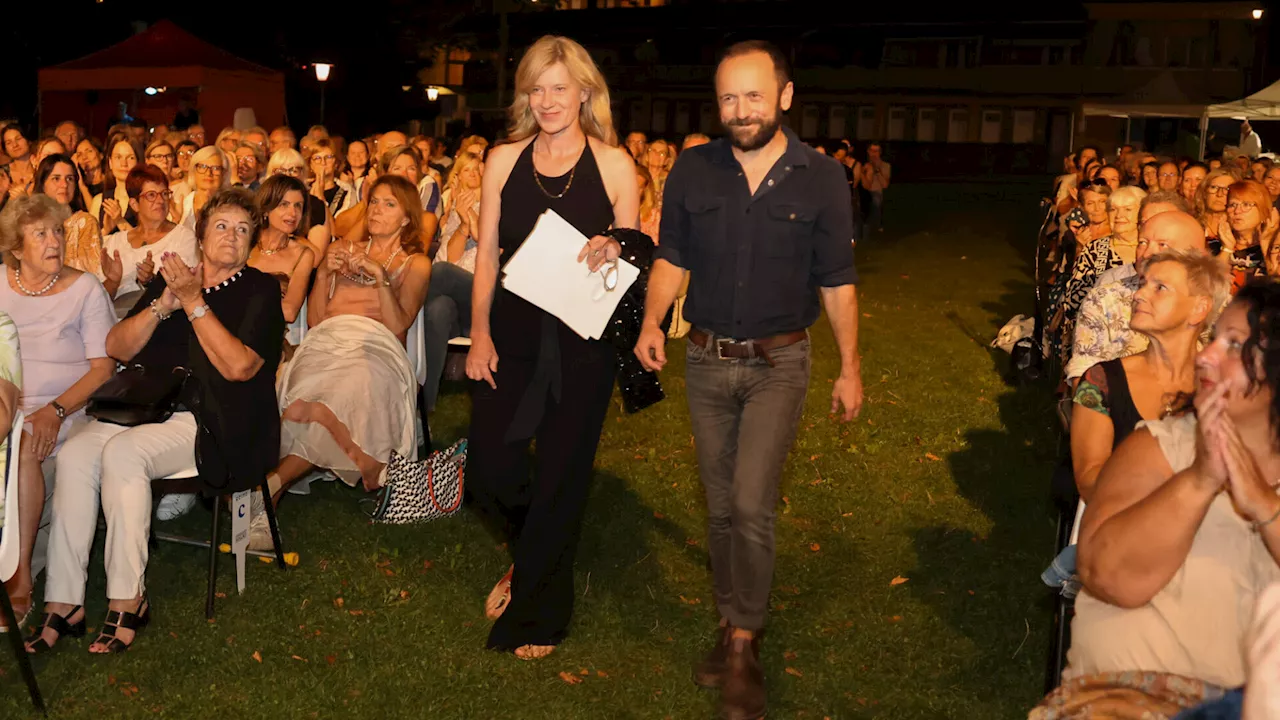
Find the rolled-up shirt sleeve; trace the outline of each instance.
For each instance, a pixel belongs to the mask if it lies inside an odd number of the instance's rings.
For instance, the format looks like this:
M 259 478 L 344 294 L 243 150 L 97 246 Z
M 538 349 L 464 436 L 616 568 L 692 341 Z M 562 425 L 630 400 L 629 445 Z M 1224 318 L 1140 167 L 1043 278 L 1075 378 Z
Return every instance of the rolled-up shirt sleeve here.
M 687 269 L 690 235 L 689 215 L 684 203 L 688 182 L 687 178 L 693 171 L 692 164 L 697 158 L 680 156 L 677 160 L 667 179 L 664 190 L 657 251 L 654 259 L 662 259 L 680 268 Z
M 853 244 L 853 223 L 852 206 L 844 176 L 838 165 L 833 162 L 822 162 L 822 176 L 815 186 L 823 189 L 819 212 L 815 225 L 813 239 L 813 260 L 810 273 L 814 283 L 820 287 L 834 287 L 857 284 L 858 278 L 854 261 Z

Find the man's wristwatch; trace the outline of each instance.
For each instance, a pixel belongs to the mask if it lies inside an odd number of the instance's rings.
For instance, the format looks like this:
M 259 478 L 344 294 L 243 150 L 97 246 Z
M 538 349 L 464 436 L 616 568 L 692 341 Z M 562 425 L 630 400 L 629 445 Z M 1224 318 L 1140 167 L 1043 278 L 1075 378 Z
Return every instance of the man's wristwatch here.
M 60 420 L 65 420 L 66 416 L 66 409 L 56 401 L 51 401 L 49 404 L 54 411 L 57 416 Z

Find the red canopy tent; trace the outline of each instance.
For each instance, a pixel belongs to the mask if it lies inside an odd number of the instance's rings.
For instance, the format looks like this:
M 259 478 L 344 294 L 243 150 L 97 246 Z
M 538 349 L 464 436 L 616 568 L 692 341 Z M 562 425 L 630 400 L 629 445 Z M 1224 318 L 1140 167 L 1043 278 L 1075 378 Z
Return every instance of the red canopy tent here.
M 284 75 L 242 59 L 204 41 L 166 19 L 124 41 L 84 57 L 40 70 L 38 79 L 42 125 L 69 120 L 79 121 L 93 135 L 101 137 L 117 113 L 118 103 L 127 102 L 131 114 L 152 125 L 172 122 L 180 99 L 186 99 L 198 112 L 211 140 L 221 128 L 231 125 L 237 108 L 253 108 L 258 124 L 270 128 L 285 122 Z M 145 88 L 156 88 L 154 96 L 144 93 Z

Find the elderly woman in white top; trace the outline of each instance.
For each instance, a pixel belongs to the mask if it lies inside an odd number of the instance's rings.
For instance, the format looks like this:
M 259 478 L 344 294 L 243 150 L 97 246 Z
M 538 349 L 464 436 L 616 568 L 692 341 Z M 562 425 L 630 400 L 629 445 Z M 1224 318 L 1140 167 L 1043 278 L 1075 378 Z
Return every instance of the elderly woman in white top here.
M 472 289 L 476 258 L 483 162 L 478 154 L 464 152 L 459 155 L 450 174 L 449 189 L 450 202 L 441 236 L 441 242 L 433 264 L 426 306 L 425 348 L 427 363 L 427 375 L 424 392 L 429 411 L 434 409 L 450 339 L 469 334 Z
M 65 239 L 63 226 L 70 210 L 46 195 L 12 198 L 0 215 L 0 251 L 4 256 L 5 281 L 0 283 L 0 309 L 16 323 L 21 340 L 24 371 L 23 404 L 26 426 L 18 456 L 19 472 L 21 554 L 17 574 L 5 585 L 20 617 L 30 612 L 32 584 L 31 558 L 52 475 L 41 466 L 56 455 L 63 443 L 84 420 L 83 408 L 91 394 L 114 374 L 114 363 L 107 355 L 105 340 L 116 319 L 109 298 L 96 277 L 64 265 Z
M 162 255 L 167 252 L 177 253 L 187 264 L 194 265 L 197 260 L 196 237 L 189 227 L 171 222 L 167 217 L 171 193 L 166 175 L 161 167 L 149 164 L 135 167 L 125 181 L 130 207 L 137 216 L 137 227 L 107 236 L 103 241 L 103 246 L 111 271 L 108 276 L 119 275 L 119 282 L 115 294 L 117 298 L 141 291 L 155 276 Z

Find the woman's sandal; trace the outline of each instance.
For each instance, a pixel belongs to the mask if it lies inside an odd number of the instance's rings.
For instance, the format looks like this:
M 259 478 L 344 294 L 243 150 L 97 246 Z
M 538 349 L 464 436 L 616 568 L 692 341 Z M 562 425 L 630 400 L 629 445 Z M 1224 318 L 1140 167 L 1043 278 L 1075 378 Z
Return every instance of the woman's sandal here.
M 488 596 L 485 606 L 486 617 L 491 621 L 496 620 L 502 615 L 511 599 L 511 585 L 514 569 L 514 564 L 494 587 Z
M 15 610 L 15 615 L 17 622 L 17 627 L 15 631 L 20 633 L 23 627 L 30 617 L 34 609 L 34 601 L 31 595 L 27 595 L 29 603 L 25 612 L 19 616 Z M 0 623 L 0 634 L 7 634 L 12 630 L 6 625 Z M 11 595 L 10 600 L 11 606 L 13 603 L 13 599 Z M 4 591 L 1 587 L 0 591 Z
M 44 612 L 41 626 L 25 639 L 27 651 L 32 654 L 40 654 L 53 649 L 54 645 L 64 637 L 81 638 L 86 635 L 86 624 L 84 616 L 77 623 L 69 623 L 66 619 L 83 610 L 83 606 L 77 605 L 64 615 L 58 615 L 52 612 Z M 58 633 L 52 644 L 44 638 L 44 633 L 47 629 Z
M 548 657 L 557 647 L 553 645 L 539 646 L 541 645 L 525 645 L 518 648 L 514 651 L 515 656 L 524 661 L 530 661 L 542 659 Z
M 145 595 L 140 604 L 141 614 L 124 611 L 109 611 L 104 622 L 104 628 L 93 644 L 105 644 L 108 653 L 118 654 L 127 651 L 132 645 L 133 640 L 127 643 L 115 636 L 117 630 L 122 629 L 135 631 L 135 641 L 138 632 L 149 625 L 151 618 L 151 609 L 149 600 Z

